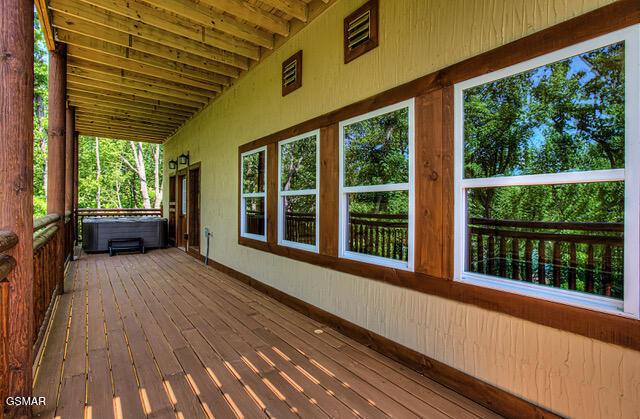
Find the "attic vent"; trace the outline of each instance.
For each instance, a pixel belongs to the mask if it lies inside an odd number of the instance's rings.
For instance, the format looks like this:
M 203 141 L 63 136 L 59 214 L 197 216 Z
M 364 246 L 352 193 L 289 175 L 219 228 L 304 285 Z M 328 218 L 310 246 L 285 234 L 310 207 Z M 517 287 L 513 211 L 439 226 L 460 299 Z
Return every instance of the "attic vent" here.
M 298 51 L 298 52 L 283 62 L 282 67 L 282 96 L 285 96 L 302 86 L 302 51 Z
M 351 22 L 349 23 L 348 32 L 348 39 L 349 49 L 353 49 L 362 44 L 370 39 L 370 20 L 371 14 L 369 10 L 364 13 Z
M 344 19 L 344 58 L 345 64 L 355 59 L 378 46 L 378 0 L 371 0 Z

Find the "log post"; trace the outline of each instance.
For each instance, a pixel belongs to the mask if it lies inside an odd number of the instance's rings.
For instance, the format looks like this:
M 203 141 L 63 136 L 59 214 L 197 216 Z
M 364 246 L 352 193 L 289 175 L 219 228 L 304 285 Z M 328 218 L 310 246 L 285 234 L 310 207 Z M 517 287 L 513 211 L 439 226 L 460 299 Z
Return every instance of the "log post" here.
M 33 118 L 33 44 L 34 40 L 33 23 L 33 0 L 0 0 L 0 104 L 0 174 L 0 230 L 10 230 L 18 236 L 18 245 L 7 253 L 15 259 L 16 266 L 8 277 L 9 305 L 8 326 L 9 330 L 8 355 L 9 379 L 0 386 L 10 396 L 30 396 L 32 392 L 33 294 Z M 30 409 L 21 406 L 8 414 L 14 417 L 29 416 Z
M 66 110 L 66 130 L 65 153 L 65 206 L 64 204 L 65 228 L 64 234 L 65 240 L 65 258 L 70 257 L 73 253 L 73 233 L 68 230 L 73 230 L 73 194 L 74 192 L 73 183 L 75 164 L 74 141 L 75 143 L 75 109 L 69 106 Z M 69 223 L 66 222 L 66 216 L 69 216 Z M 66 242 L 68 239 L 69 243 Z
M 73 201 L 72 206 L 73 214 L 74 236 L 74 246 L 78 241 L 78 201 L 79 193 L 78 195 L 79 186 L 79 134 L 76 132 L 74 132 L 73 161 L 74 159 L 73 166 L 74 164 L 73 173 Z
M 56 239 L 59 241 L 54 263 L 59 293 L 63 293 L 64 277 L 64 252 L 60 242 L 64 234 L 65 190 L 65 182 L 66 104 L 66 44 L 58 44 L 54 50 L 49 52 L 49 100 L 48 133 L 48 159 L 49 165 L 48 196 L 47 205 L 49 214 L 60 214 L 59 228 Z

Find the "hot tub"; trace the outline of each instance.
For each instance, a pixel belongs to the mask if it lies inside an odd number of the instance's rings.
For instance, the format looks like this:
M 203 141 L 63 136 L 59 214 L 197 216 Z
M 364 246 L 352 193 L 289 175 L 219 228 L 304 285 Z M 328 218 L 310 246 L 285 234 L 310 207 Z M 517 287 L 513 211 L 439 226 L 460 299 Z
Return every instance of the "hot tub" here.
M 103 252 L 108 250 L 108 241 L 112 239 L 143 238 L 145 248 L 162 248 L 167 246 L 167 219 L 150 216 L 134 216 L 132 217 L 90 217 L 84 218 L 82 227 L 83 231 L 82 244 L 83 250 L 87 252 Z

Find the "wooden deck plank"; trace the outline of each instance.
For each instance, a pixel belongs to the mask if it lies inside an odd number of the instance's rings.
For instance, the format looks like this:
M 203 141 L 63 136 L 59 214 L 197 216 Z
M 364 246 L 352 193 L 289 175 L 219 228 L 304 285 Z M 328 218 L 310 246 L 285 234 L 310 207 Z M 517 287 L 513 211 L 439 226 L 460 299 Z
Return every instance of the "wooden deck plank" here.
M 78 264 L 77 275 L 74 285 L 78 291 L 74 291 L 72 298 L 69 330 L 65 350 L 65 357 L 63 365 L 63 370 L 56 415 L 60 417 L 83 417 L 86 399 L 87 364 L 87 293 L 88 261 L 83 261 Z
M 338 352 L 333 352 L 331 358 L 316 354 L 324 362 L 331 365 L 337 376 L 342 378 L 345 383 L 357 387 L 359 392 L 369 400 L 376 400 L 376 406 L 392 416 L 408 416 L 421 412 L 430 412 L 431 417 L 446 417 L 442 412 L 412 396 L 399 387 L 389 388 L 389 381 L 359 364 L 354 362 Z M 243 317 L 241 306 L 249 301 L 245 297 L 245 301 L 235 301 L 229 297 L 230 293 L 219 292 L 218 298 L 226 298 L 226 311 Z M 259 328 L 259 320 L 263 317 L 259 314 L 255 314 L 252 318 L 244 318 L 242 322 L 252 328 Z M 194 270 L 192 265 L 186 265 L 184 269 L 191 269 L 188 275 L 182 272 L 187 281 L 196 279 L 202 273 Z M 284 322 L 283 324 L 289 323 L 288 331 L 296 330 L 295 325 L 284 319 L 278 319 Z M 200 282 L 199 286 L 204 287 L 211 285 L 215 286 L 214 282 L 204 283 Z M 174 269 L 179 269 L 183 265 L 173 264 Z M 267 326 L 276 324 L 272 322 L 262 323 Z M 306 336 L 302 339 L 309 338 L 313 340 L 313 336 Z M 342 361 L 346 365 L 341 365 L 338 361 Z M 352 375 L 354 371 L 358 375 Z M 387 390 L 383 392 L 380 388 Z
M 52 418 L 55 414 L 59 389 L 60 389 L 64 352 L 68 329 L 68 323 L 70 314 L 72 298 L 72 294 L 66 293 L 58 297 L 57 304 L 51 320 L 52 326 L 46 339 L 43 343 L 43 352 L 41 360 L 34 383 L 34 396 L 45 397 L 47 401 L 47 405 L 37 406 L 33 406 L 33 413 L 35 417 Z M 76 274 L 76 264 L 69 272 L 72 278 L 69 284 L 72 290 Z
M 270 417 L 426 417 L 496 417 L 493 413 L 450 390 L 312 320 L 222 273 L 205 266 L 177 249 L 163 249 L 140 255 L 123 255 L 111 258 L 105 255 L 84 255 L 75 263 L 73 288 L 59 300 L 38 372 L 37 391 L 47 382 L 47 395 L 60 393 L 57 405 L 39 412 L 40 416 L 65 418 L 116 417 L 185 417 L 247 418 Z

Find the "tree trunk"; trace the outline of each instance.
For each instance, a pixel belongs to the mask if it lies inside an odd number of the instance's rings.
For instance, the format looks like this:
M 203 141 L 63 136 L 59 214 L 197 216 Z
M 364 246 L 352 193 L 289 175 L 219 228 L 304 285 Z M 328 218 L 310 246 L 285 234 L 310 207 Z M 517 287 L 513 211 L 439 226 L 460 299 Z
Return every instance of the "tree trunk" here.
M 101 208 L 101 170 L 100 157 L 99 144 L 99 140 L 96 136 L 95 148 L 96 154 L 96 178 L 97 182 L 96 201 L 96 208 Z
M 131 140 L 130 143 L 136 164 L 136 168 L 140 183 L 140 189 L 143 202 L 143 208 L 147 209 L 151 208 L 150 200 L 148 191 L 148 187 L 143 153 L 142 146 L 141 142 L 135 143 Z
M 154 152 L 154 173 L 155 199 L 154 208 L 160 208 L 162 200 L 162 189 L 160 185 L 159 172 L 160 149 L 160 145 L 157 143 Z

